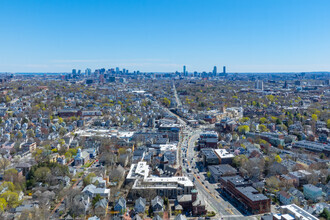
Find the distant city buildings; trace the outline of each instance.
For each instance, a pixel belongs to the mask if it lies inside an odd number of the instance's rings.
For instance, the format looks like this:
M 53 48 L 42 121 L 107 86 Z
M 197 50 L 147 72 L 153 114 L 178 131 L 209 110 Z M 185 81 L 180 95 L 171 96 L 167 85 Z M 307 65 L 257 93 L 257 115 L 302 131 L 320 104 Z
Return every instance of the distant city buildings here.
M 260 90 L 264 90 L 264 88 L 263 81 L 261 80 L 256 80 L 255 85 L 255 89 Z

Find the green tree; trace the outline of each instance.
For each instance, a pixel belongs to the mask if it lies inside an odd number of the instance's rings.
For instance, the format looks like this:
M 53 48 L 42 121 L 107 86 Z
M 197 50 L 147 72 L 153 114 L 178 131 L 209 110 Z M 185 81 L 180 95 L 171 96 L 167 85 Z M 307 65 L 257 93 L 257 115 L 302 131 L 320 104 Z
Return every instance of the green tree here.
M 277 117 L 276 122 L 277 125 L 282 124 L 282 121 L 278 118 Z
M 238 155 L 234 157 L 233 161 L 233 165 L 237 168 L 241 167 L 242 165 L 248 161 L 248 158 L 244 155 Z
M 266 132 L 270 130 L 268 129 L 267 128 L 265 125 L 261 124 L 260 123 L 259 128 L 261 132 Z
M 103 198 L 99 195 L 101 194 L 95 194 L 97 195 L 93 198 L 92 202 L 92 206 L 95 207 L 95 204 Z
M 21 140 L 23 136 L 22 132 L 20 131 L 19 130 L 16 134 L 16 136 L 17 140 Z
M 6 188 L 8 191 L 13 191 L 17 190 L 15 188 L 15 186 L 12 182 L 8 181 L 4 181 L 0 186 L 0 191 L 1 191 Z
M 66 134 L 67 130 L 63 127 L 62 126 L 59 130 L 59 134 L 62 136 Z
M 51 175 L 51 170 L 47 167 L 41 167 L 37 169 L 34 174 L 35 177 L 37 182 L 43 182 L 45 183 L 50 175 Z
M 27 136 L 30 138 L 34 138 L 35 136 L 35 134 L 33 130 L 32 129 L 28 129 L 27 132 Z
M 124 148 L 119 148 L 118 152 L 121 156 L 122 155 L 126 153 L 126 149 Z
M 251 119 L 248 117 L 244 117 L 239 120 L 239 121 L 243 123 L 249 121 Z
M 19 197 L 18 193 L 10 191 L 7 191 L 3 193 L 0 196 L 0 198 L 6 199 L 5 200 L 7 203 L 9 207 L 14 208 L 18 206 L 19 204 Z
M 210 178 L 211 178 L 211 172 L 209 170 L 207 173 L 207 177 Z
M 8 203 L 6 201 L 4 198 L 0 198 L 0 213 L 4 212 L 5 208 L 6 208 Z
M 280 190 L 279 189 L 280 185 L 280 181 L 274 176 L 271 177 L 266 179 L 266 183 L 267 187 L 269 187 L 272 192 Z
M 327 128 L 330 129 L 330 119 L 328 119 L 327 122 Z
M 59 124 L 63 123 L 63 119 L 60 117 L 59 116 L 58 121 Z
M 84 186 L 86 186 L 90 184 L 91 184 L 92 178 L 97 176 L 96 175 L 95 173 L 89 173 L 88 175 L 84 177 L 83 182 Z
M 162 103 L 166 106 L 169 107 L 171 103 L 171 101 L 167 98 L 166 97 L 162 99 Z
M 329 220 L 330 218 L 330 213 L 328 209 L 326 208 L 324 208 L 322 214 L 321 212 L 320 217 L 322 217 L 327 220 Z
M 312 116 L 311 116 L 313 120 L 313 121 L 317 121 L 318 120 L 318 116 L 316 114 L 312 114 Z
M 268 120 L 264 117 L 263 117 L 259 119 L 259 121 L 261 124 L 265 124 L 267 121 Z
M 281 163 L 282 160 L 280 156 L 278 155 L 275 156 L 275 161 L 279 163 Z
M 242 125 L 238 127 L 238 130 L 240 134 L 245 134 L 249 132 L 250 130 L 250 129 L 248 125 Z

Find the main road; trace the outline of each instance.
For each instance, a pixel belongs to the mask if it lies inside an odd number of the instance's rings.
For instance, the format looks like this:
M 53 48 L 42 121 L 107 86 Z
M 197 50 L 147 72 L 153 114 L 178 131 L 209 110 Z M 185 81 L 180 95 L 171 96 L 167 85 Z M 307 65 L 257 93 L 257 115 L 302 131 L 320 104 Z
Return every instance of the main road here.
M 204 181 L 204 175 L 200 175 L 198 169 L 196 169 L 195 158 L 195 150 L 194 152 L 195 143 L 200 136 L 201 130 L 196 130 L 194 133 L 190 133 L 191 135 L 187 141 L 183 143 L 186 145 L 186 154 L 182 154 L 185 158 L 187 160 L 187 164 L 189 168 L 193 174 L 187 172 L 187 175 L 194 180 L 194 183 L 196 187 L 210 206 L 222 217 L 228 219 L 238 219 L 244 216 L 235 208 L 228 202 L 223 200 L 215 189 L 213 185 L 209 184 L 206 188 L 206 181 Z
M 243 215 L 234 207 L 228 202 L 223 200 L 219 195 L 219 194 L 214 188 L 214 186 L 209 187 L 209 189 L 202 183 L 200 178 L 203 178 L 203 176 L 199 175 L 199 171 L 196 168 L 196 163 L 193 169 L 193 162 L 195 159 L 195 153 L 194 146 L 195 148 L 195 143 L 199 137 L 202 132 L 203 131 L 199 129 L 192 132 L 193 130 L 186 122 L 177 115 L 170 111 L 171 110 L 166 109 L 170 115 L 171 114 L 177 118 L 179 122 L 183 127 L 184 131 L 182 132 L 183 136 L 180 141 L 178 147 L 178 164 L 183 167 L 183 171 L 194 183 L 197 189 L 201 194 L 206 201 L 222 218 L 227 219 L 242 219 Z M 183 161 L 185 161 L 189 168 L 192 173 L 187 172 L 187 170 L 184 166 Z

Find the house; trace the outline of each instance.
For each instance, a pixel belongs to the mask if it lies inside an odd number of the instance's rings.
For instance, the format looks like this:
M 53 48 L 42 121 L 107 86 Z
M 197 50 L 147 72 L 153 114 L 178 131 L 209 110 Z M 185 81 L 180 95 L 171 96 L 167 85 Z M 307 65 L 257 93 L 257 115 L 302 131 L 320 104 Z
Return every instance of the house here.
M 106 188 L 107 183 L 106 180 L 105 180 L 101 177 L 92 177 L 91 182 L 93 184 L 97 183 L 97 187 L 102 188 Z
M 108 205 L 108 201 L 104 198 L 100 200 L 95 204 L 95 206 L 94 210 L 96 215 L 101 216 L 105 215 L 107 213 Z
M 315 202 L 319 200 L 321 197 L 322 199 L 322 189 L 315 186 L 316 185 L 309 184 L 307 184 L 303 186 L 303 191 L 304 195 L 307 200 L 311 200 Z
M 145 211 L 146 203 L 146 199 L 140 197 L 135 201 L 135 205 L 134 208 L 135 212 L 140 213 L 144 213 Z
M 102 198 L 106 198 L 109 199 L 110 195 L 110 189 L 104 188 L 97 188 L 95 185 L 91 184 L 89 185 L 88 185 L 84 188 L 82 192 L 86 195 L 92 198 L 94 198 L 97 194 L 101 196 Z
M 36 142 L 28 142 L 21 145 L 21 150 L 24 152 L 29 152 L 31 153 L 36 150 L 37 147 Z
M 205 207 L 206 205 L 204 200 L 202 197 L 198 196 L 198 192 L 195 189 L 191 191 L 191 194 L 186 195 L 182 195 L 178 196 L 175 204 L 177 205 L 175 206 L 176 210 L 178 210 L 186 212 L 188 212 L 192 211 L 192 214 L 195 216 L 200 216 L 206 214 L 206 210 Z
M 294 187 L 291 187 L 288 191 L 288 193 L 294 197 L 294 200 L 298 202 L 300 206 L 301 205 L 305 205 L 306 203 L 306 201 L 304 197 L 304 194 L 300 191 Z
M 292 203 L 294 199 L 294 197 L 288 193 L 284 191 L 280 191 L 279 193 L 279 197 L 278 195 L 280 201 L 283 205 L 287 205 Z
M 118 211 L 121 215 L 122 214 L 126 212 L 126 200 L 122 197 L 120 197 L 115 203 L 114 207 L 114 211 Z
M 164 203 L 163 199 L 159 196 L 156 196 L 151 202 L 152 208 L 154 213 L 162 212 L 164 211 L 163 207 Z
M 23 173 L 23 176 L 26 176 L 30 170 L 32 166 L 30 163 L 19 163 L 16 167 L 16 169 L 21 169 Z

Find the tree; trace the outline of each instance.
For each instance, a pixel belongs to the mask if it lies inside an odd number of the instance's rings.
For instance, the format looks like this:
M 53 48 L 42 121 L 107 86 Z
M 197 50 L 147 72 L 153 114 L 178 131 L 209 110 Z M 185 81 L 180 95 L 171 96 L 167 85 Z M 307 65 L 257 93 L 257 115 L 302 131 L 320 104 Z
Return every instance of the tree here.
M 7 206 L 7 204 L 8 204 L 4 198 L 0 198 L 0 213 L 4 212 L 4 210 Z
M 119 148 L 118 152 L 121 156 L 122 155 L 126 153 L 126 149 L 124 148 Z
M 265 124 L 267 121 L 268 120 L 264 117 L 263 117 L 259 119 L 259 121 L 261 124 Z
M 30 138 L 34 138 L 35 136 L 35 134 L 33 130 L 32 129 L 28 129 L 30 130 L 27 130 L 27 136 Z
M 167 98 L 166 97 L 162 99 L 162 103 L 166 106 L 169 107 L 171 103 L 171 101 Z
M 282 124 L 282 122 L 278 117 L 276 120 L 276 124 L 278 125 Z
M 0 196 L 0 198 L 6 199 L 5 200 L 8 204 L 9 207 L 14 208 L 19 205 L 19 197 L 18 193 L 10 191 L 7 191 L 3 193 Z
M 280 156 L 278 155 L 275 156 L 275 161 L 279 163 L 281 163 L 282 160 Z
M 59 134 L 62 136 L 66 134 L 67 130 L 63 127 L 62 126 L 59 130 Z
M 312 114 L 312 116 L 311 116 L 313 120 L 313 121 L 317 121 L 318 120 L 318 116 L 316 114 Z
M 237 155 L 239 156 L 235 156 L 233 160 L 233 165 L 238 168 L 242 166 L 242 165 L 248 161 L 248 158 L 244 155 Z
M 207 173 L 207 177 L 210 178 L 211 178 L 211 172 L 209 170 Z
M 20 131 L 19 130 L 16 134 L 16 136 L 17 140 L 21 140 L 23 136 L 22 132 Z
M 12 182 L 8 181 L 6 181 L 2 183 L 0 187 L 0 191 L 4 190 L 2 189 L 7 189 L 9 191 L 15 191 L 15 186 Z
M 51 174 L 51 170 L 47 167 L 41 167 L 39 168 L 35 171 L 34 175 L 36 179 L 36 181 L 40 182 L 44 182 L 45 183 L 48 179 Z
M 266 179 L 266 185 L 273 191 L 277 191 L 279 190 L 280 182 L 275 176 L 273 176 L 271 177 Z
M 238 127 L 238 130 L 240 134 L 245 134 L 249 132 L 250 130 L 250 129 L 248 125 L 242 125 Z
M 92 206 L 95 207 L 95 204 L 103 198 L 99 195 L 101 194 L 95 194 L 97 195 L 93 198 L 92 202 Z
M 330 213 L 328 209 L 326 208 L 324 208 L 322 213 L 320 214 L 320 218 L 321 217 L 327 220 L 330 219 Z
M 83 182 L 84 186 L 86 186 L 90 184 L 91 184 L 92 178 L 97 176 L 96 175 L 95 173 L 89 173 L 85 178 L 84 176 Z
M 268 129 L 267 128 L 265 125 L 261 124 L 260 123 L 259 128 L 261 132 L 266 132 L 270 130 Z
M 330 119 L 328 119 L 327 122 L 327 128 L 330 129 Z
M 239 121 L 243 123 L 249 121 L 251 119 L 248 117 L 244 117 L 239 120 Z
M 5 158 L 1 158 L 0 161 L 0 167 L 3 171 L 4 172 L 8 165 L 9 166 L 10 165 L 10 161 L 9 160 Z
M 58 121 L 59 124 L 63 123 L 63 119 L 60 117 L 59 116 Z

